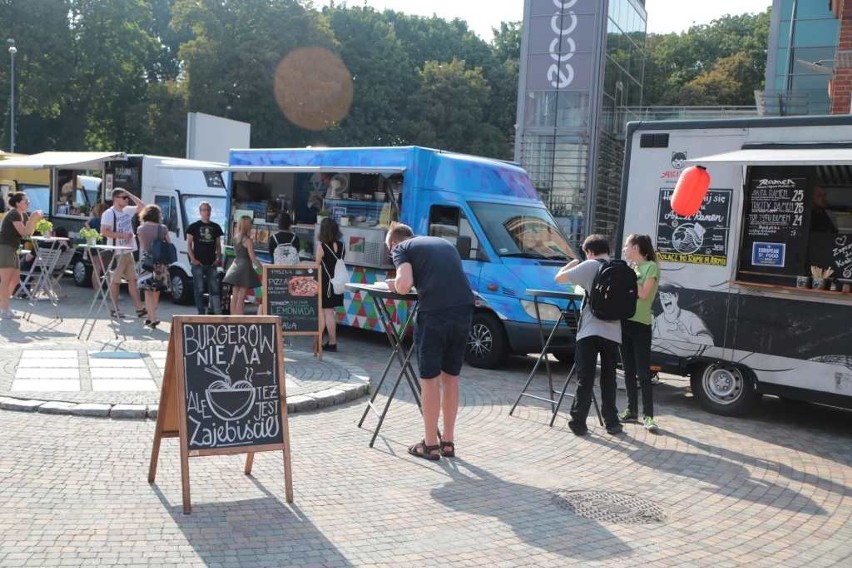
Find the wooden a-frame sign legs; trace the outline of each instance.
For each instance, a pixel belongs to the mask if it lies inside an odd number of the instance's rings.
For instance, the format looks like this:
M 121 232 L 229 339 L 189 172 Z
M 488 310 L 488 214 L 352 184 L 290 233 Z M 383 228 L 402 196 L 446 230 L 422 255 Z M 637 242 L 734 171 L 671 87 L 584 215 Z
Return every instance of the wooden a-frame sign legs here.
M 286 399 L 282 334 L 278 316 L 176 316 L 173 320 L 172 331 L 169 342 L 148 475 L 148 483 L 155 483 L 161 439 L 178 437 L 180 445 L 180 454 L 183 512 L 188 515 L 191 511 L 189 466 L 189 457 L 247 453 L 244 474 L 251 475 L 255 452 L 264 451 L 283 450 L 285 485 L 285 496 L 288 503 L 293 502 L 293 494 L 288 419 Z M 277 368 L 278 400 L 281 439 L 280 443 L 249 444 L 230 447 L 212 447 L 201 449 L 190 449 L 187 415 L 187 402 L 185 378 L 185 363 L 182 345 L 183 335 L 182 324 L 231 325 L 271 324 L 275 329 L 275 364 Z

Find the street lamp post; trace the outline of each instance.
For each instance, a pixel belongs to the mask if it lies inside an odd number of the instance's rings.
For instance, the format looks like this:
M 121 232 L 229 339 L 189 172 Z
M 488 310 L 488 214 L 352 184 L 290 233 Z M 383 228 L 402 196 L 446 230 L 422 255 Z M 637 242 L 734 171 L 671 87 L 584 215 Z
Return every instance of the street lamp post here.
M 17 49 L 15 45 L 15 40 L 10 38 L 6 41 L 9 45 L 8 49 L 11 61 L 10 70 L 10 153 L 14 153 L 15 149 L 15 56 L 17 52 Z

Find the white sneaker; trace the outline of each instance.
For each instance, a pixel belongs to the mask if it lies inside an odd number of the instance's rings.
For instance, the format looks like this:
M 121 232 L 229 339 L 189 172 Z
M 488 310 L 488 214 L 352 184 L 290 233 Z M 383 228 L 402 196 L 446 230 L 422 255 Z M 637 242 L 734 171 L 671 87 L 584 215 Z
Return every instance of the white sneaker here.
M 10 309 L 9 311 L 3 312 L 1 317 L 4 319 L 20 319 L 20 315 L 16 314 Z

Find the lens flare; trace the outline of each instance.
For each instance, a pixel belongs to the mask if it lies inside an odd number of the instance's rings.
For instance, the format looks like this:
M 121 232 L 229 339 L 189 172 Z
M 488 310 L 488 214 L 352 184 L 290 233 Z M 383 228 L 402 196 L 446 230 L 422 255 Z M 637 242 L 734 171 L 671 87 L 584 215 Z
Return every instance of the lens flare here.
M 353 98 L 353 83 L 351 74 L 338 56 L 324 48 L 312 47 L 293 50 L 280 62 L 276 70 L 274 84 L 274 91 L 277 103 L 288 120 L 303 128 L 316 131 L 328 129 L 343 119 L 348 114 Z

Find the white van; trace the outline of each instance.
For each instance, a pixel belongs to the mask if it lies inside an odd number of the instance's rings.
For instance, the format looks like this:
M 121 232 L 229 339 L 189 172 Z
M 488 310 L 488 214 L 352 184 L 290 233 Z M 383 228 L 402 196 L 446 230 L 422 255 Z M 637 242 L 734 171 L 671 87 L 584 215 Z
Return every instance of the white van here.
M 852 408 L 852 197 L 852 116 L 833 116 L 705 121 L 675 121 L 628 124 L 619 243 L 630 233 L 648 234 L 655 241 L 661 262 L 660 295 L 654 306 L 652 361 L 663 370 L 691 376 L 693 392 L 705 409 L 719 414 L 736 415 L 747 411 L 762 393 Z M 680 217 L 671 210 L 670 198 L 682 169 L 696 163 L 707 168 L 712 181 L 700 211 L 693 217 Z M 829 278 L 814 278 L 827 272 Z
M 0 170 L 17 168 L 49 171 L 50 187 L 44 187 L 44 209 L 55 225 L 65 226 L 73 238 L 88 219 L 95 204 L 99 201 L 106 201 L 115 187 L 122 187 L 141 198 L 144 203 L 156 203 L 163 210 L 163 223 L 170 228 L 170 238 L 178 250 L 178 261 L 170 267 L 173 300 L 183 303 L 191 303 L 193 298 L 191 274 L 186 245 L 186 228 L 193 222 L 199 219 L 198 206 L 202 201 L 209 201 L 213 208 L 212 220 L 221 224 L 225 228 L 226 199 L 224 185 L 220 172 L 209 169 L 209 163 L 160 156 L 140 155 L 127 155 L 121 152 L 45 152 L 38 154 L 0 161 Z M 91 265 L 82 254 L 72 260 L 72 272 L 75 283 L 80 286 L 91 286 Z M 103 180 L 85 174 L 92 171 L 103 172 Z M 199 169 L 184 169 L 180 167 L 199 163 Z

